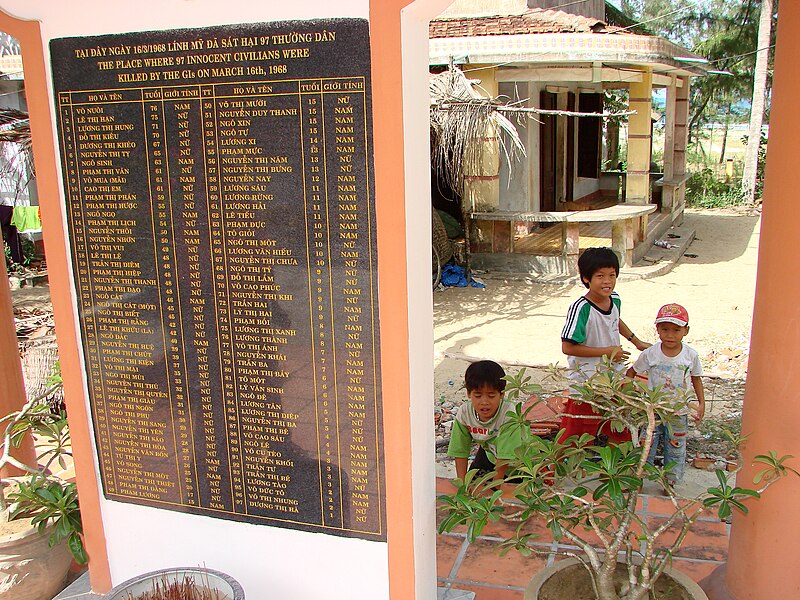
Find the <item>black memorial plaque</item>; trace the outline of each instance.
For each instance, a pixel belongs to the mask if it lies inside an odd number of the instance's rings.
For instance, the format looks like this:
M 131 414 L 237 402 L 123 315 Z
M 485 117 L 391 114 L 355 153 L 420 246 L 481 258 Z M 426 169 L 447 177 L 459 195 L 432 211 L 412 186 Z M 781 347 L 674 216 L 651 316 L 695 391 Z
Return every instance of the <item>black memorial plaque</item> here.
M 380 540 L 386 539 L 379 359 L 374 200 L 372 175 L 369 32 L 366 20 L 339 19 L 242 25 L 52 40 L 51 50 L 70 241 L 94 427 L 104 493 L 110 499 L 242 521 Z

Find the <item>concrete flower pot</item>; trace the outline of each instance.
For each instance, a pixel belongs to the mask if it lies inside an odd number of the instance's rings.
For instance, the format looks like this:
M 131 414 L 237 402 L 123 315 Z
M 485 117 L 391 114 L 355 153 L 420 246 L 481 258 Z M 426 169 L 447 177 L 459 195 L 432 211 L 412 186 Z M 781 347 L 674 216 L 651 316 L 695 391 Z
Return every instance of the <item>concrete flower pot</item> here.
M 544 600 L 550 598 L 566 599 L 574 596 L 570 595 L 571 585 L 582 576 L 589 582 L 589 574 L 577 559 L 570 558 L 559 561 L 536 574 L 527 587 L 524 594 L 524 600 Z M 708 600 L 708 597 L 699 585 L 681 572 L 667 568 L 659 580 L 659 582 L 667 576 L 677 585 L 675 594 L 665 597 L 671 600 Z M 551 589 L 549 595 L 539 595 L 545 585 L 556 587 L 559 591 Z M 618 575 L 621 567 L 626 575 L 627 572 L 624 563 L 618 563 Z M 567 587 L 561 589 L 558 579 L 563 579 Z
M 225 574 L 215 570 L 197 567 L 177 567 L 150 572 L 133 578 L 115 587 L 105 596 L 103 600 L 128 600 L 130 594 L 136 599 L 136 596 L 145 592 L 152 591 L 156 582 L 181 582 L 187 577 L 192 578 L 198 587 L 206 587 L 213 591 L 218 591 L 224 600 L 245 600 L 244 590 L 236 580 Z
M 39 600 L 52 598 L 62 590 L 73 558 L 64 542 L 50 549 L 47 534 L 43 535 L 30 525 L 30 521 L 25 519 L 0 524 L 0 600 Z

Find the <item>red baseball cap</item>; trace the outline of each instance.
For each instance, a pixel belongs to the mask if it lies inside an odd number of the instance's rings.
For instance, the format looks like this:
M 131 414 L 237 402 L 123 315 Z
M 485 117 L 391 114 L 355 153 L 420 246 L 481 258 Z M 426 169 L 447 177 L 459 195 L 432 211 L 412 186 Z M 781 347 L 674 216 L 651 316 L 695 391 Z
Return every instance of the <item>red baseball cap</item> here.
M 673 323 L 680 326 L 687 326 L 689 321 L 688 311 L 680 305 L 673 303 L 662 306 L 659 310 L 655 322 L 655 324 L 666 322 Z

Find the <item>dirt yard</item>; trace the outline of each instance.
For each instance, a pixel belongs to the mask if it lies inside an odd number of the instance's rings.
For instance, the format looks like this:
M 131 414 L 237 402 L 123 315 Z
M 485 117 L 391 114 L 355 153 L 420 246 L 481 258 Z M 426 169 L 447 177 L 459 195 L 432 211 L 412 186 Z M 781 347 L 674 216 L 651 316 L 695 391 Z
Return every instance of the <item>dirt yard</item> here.
M 653 321 L 659 306 L 676 301 L 686 307 L 690 316 L 690 332 L 685 341 L 700 353 L 706 375 L 704 380 L 709 413 L 716 419 L 726 419 L 740 410 L 745 381 L 755 287 L 760 218 L 757 214 L 728 210 L 687 210 L 684 225 L 696 229 L 696 238 L 672 272 L 651 279 L 627 280 L 623 270 L 616 288 L 622 299 L 622 318 L 641 339 L 657 342 Z M 486 289 L 452 288 L 434 294 L 435 403 L 438 421 L 437 440 L 441 444 L 446 439 L 452 410 L 465 399 L 463 373 L 469 361 L 486 358 L 495 360 L 506 366 L 531 366 L 534 377 L 541 378 L 547 365 L 557 363 L 566 364 L 561 351 L 560 333 L 568 305 L 586 290 L 578 281 L 568 284 L 543 284 L 486 277 Z M 696 435 L 692 447 L 702 449 L 713 445 Z M 638 352 L 631 347 L 633 359 Z

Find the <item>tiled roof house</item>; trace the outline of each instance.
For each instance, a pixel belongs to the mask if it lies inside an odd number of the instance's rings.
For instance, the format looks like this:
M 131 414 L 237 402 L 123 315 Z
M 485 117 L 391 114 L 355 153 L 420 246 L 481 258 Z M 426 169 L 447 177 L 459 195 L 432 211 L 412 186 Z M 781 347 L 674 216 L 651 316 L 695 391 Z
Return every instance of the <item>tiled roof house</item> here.
M 458 0 L 429 26 L 431 67 L 446 65 L 452 61 L 471 78 L 480 80 L 480 86 L 487 94 L 510 98 L 530 108 L 590 113 L 603 113 L 605 89 L 623 88 L 629 91 L 628 135 L 627 172 L 610 173 L 602 169 L 602 121 L 598 118 L 539 115 L 518 128 L 528 154 L 524 163 L 512 166 L 511 177 L 502 161 L 488 161 L 483 172 L 470 175 L 464 200 L 475 213 L 495 211 L 493 227 L 483 226 L 476 256 L 480 265 L 481 251 L 494 252 L 492 230 L 496 231 L 503 214 L 554 212 L 588 208 L 602 197 L 615 196 L 621 183 L 619 198 L 629 205 L 648 205 L 652 202 L 651 163 L 651 100 L 653 88 L 666 88 L 666 143 L 660 199 L 652 217 L 641 217 L 626 248 L 620 248 L 623 262 L 634 262 L 663 230 L 681 219 L 684 205 L 685 159 L 690 78 L 704 73 L 703 59 L 663 38 L 635 33 L 638 28 L 610 25 L 603 21 L 605 5 L 597 0 L 572 3 L 537 0 Z M 502 258 L 510 270 L 526 270 L 530 263 L 510 255 Z M 564 251 L 562 267 L 570 260 Z M 513 216 L 508 217 L 513 236 Z M 550 8 L 560 4 L 564 10 Z

